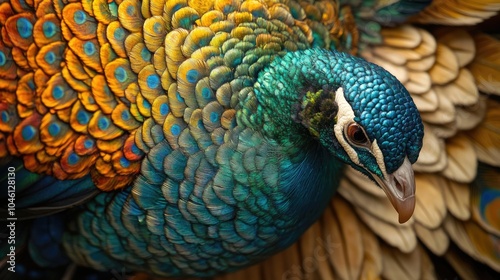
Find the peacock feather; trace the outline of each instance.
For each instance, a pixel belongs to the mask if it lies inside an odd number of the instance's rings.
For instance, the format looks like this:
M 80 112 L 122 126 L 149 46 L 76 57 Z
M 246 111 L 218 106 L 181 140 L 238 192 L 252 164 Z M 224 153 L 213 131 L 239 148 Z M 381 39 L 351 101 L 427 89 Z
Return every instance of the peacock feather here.
M 496 14 L 500 6 L 490 1 L 474 3 L 439 1 L 325 1 L 153 0 L 23 1 L 13 0 L 0 2 L 0 164 L 4 170 L 16 169 L 16 217 L 24 228 L 17 247 L 26 247 L 32 259 L 40 266 L 66 265 L 70 262 L 102 271 L 113 269 L 171 277 L 207 277 L 240 270 L 222 277 L 233 279 L 436 278 L 430 256 L 443 256 L 462 278 L 479 278 L 477 269 L 462 258 L 463 253 L 500 272 L 499 229 L 500 133 L 499 75 L 498 38 L 479 31 L 488 25 L 472 26 Z M 9 214 L 7 207 L 1 207 L 2 216 Z M 7 186 L 8 173 L 0 179 Z M 467 30 L 453 25 L 471 25 Z

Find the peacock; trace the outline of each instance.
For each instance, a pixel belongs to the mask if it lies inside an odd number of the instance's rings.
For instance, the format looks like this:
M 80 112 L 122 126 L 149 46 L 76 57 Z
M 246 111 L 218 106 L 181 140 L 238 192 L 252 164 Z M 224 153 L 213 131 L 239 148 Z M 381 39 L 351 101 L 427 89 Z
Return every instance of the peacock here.
M 218 279 L 432 279 L 444 274 L 473 279 L 500 272 L 500 54 L 500 44 L 494 27 L 500 5 L 494 1 L 403 0 L 399 1 L 189 0 L 28 0 L 0 1 L 0 154 L 2 199 L 2 275 L 23 275 L 21 261 L 24 254 L 39 267 L 64 267 L 66 277 L 76 266 L 140 277 L 198 277 Z

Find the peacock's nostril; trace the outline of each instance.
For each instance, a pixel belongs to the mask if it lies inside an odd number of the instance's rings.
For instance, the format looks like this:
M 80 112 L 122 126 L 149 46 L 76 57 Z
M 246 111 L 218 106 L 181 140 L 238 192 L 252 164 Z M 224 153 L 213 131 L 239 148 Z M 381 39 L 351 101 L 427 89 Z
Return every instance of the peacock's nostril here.
M 402 199 L 404 197 L 405 189 L 404 184 L 401 184 L 398 179 L 395 178 L 394 181 L 395 179 L 395 184 L 398 197 Z

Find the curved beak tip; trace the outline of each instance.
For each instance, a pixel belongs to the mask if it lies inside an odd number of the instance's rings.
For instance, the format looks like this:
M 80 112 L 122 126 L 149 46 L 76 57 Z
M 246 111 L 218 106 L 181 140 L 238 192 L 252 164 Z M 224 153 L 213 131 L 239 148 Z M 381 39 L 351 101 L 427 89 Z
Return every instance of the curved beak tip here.
M 399 223 L 403 224 L 409 220 L 413 214 L 415 206 L 415 198 L 413 195 L 412 197 L 408 197 L 405 201 L 400 202 L 397 206 L 393 205 L 396 209 L 399 215 Z
M 391 203 L 399 215 L 399 222 L 404 223 L 408 221 L 413 214 L 415 207 L 415 185 L 414 172 L 408 159 L 405 159 L 404 163 L 393 173 L 388 175 L 385 180 L 381 180 L 379 181 L 382 188 L 385 192 Z

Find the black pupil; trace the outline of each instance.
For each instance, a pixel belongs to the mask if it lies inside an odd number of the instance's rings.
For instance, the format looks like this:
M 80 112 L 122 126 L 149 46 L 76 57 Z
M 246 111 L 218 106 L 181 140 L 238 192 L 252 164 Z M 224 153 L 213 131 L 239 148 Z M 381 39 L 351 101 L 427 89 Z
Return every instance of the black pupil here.
M 366 138 L 365 135 L 362 130 L 358 127 L 354 133 L 353 136 L 353 141 L 357 142 L 358 143 L 364 143 L 366 142 Z

